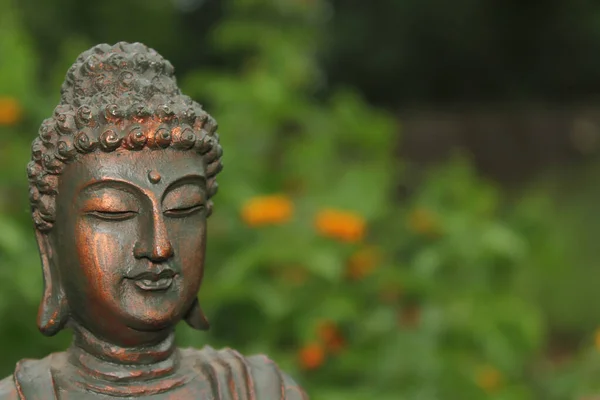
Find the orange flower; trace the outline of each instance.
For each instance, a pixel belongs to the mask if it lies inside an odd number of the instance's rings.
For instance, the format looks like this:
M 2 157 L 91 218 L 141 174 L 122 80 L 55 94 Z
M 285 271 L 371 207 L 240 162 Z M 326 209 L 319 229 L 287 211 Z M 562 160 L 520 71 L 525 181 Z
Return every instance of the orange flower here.
M 318 213 L 315 222 L 316 229 L 321 235 L 337 239 L 348 242 L 355 242 L 360 240 L 363 238 L 365 231 L 366 223 L 363 217 L 354 213 L 331 209 L 325 209 Z
M 435 214 L 431 211 L 427 209 L 423 208 L 416 208 L 409 214 L 408 221 L 408 226 L 411 231 L 417 234 L 433 237 L 438 235 L 440 233 L 440 229 L 439 222 Z
M 497 369 L 492 366 L 487 365 L 480 368 L 479 369 L 476 374 L 476 381 L 477 385 L 487 393 L 491 393 L 496 391 L 500 388 L 502 381 L 502 375 Z
M 380 255 L 376 247 L 366 247 L 353 254 L 348 261 L 347 268 L 347 274 L 350 279 L 359 280 L 369 275 L 376 267 L 379 261 Z
M 22 110 L 20 104 L 14 98 L 6 97 L 0 97 L 0 125 L 13 125 L 17 123 L 21 118 L 22 114 Z
M 256 197 L 245 203 L 241 211 L 241 215 L 244 222 L 250 226 L 259 226 L 263 225 L 284 223 L 290 220 L 293 212 L 293 205 L 291 201 L 288 197 L 281 195 L 274 195 L 270 196 Z
M 317 343 L 311 343 L 300 349 L 299 356 L 299 360 L 300 364 L 304 369 L 309 370 L 313 370 L 319 368 L 323 363 L 325 359 L 325 352 L 323 346 Z
M 337 354 L 342 351 L 345 346 L 345 340 L 341 332 L 337 326 L 333 322 L 329 321 L 323 321 L 318 325 L 317 332 L 320 339 L 325 345 L 326 349 L 333 354 Z

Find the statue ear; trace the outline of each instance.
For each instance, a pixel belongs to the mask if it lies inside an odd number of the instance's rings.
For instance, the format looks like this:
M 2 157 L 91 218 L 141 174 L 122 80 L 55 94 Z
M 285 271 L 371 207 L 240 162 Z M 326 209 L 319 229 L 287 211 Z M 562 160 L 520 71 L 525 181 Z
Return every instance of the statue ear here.
M 184 318 L 188 325 L 194 329 L 204 331 L 208 330 L 210 326 L 208 321 L 206 317 L 200 307 L 199 302 L 197 297 L 192 304 L 192 305 L 187 313 Z
M 50 243 L 49 235 L 36 229 L 36 237 L 40 253 L 43 272 L 44 288 L 43 297 L 38 312 L 38 328 L 45 336 L 52 336 L 59 332 L 65 325 L 68 319 L 69 312 L 66 297 L 59 278 L 59 275 L 53 260 L 53 249 Z

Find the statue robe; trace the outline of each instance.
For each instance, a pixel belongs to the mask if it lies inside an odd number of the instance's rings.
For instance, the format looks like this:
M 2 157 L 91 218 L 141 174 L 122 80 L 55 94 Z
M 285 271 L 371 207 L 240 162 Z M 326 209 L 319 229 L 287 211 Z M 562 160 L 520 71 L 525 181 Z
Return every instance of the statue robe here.
M 201 350 L 193 349 L 178 349 L 180 359 L 176 371 L 156 378 L 146 374 L 143 379 L 136 379 L 136 373 L 124 369 L 122 374 L 113 371 L 109 376 L 101 368 L 83 368 L 73 365 L 67 352 L 55 353 L 41 360 L 20 360 L 12 376 L 0 381 L 0 400 L 69 400 L 131 398 L 185 400 L 308 400 L 308 396 L 294 381 L 277 367 L 274 362 L 261 355 L 244 357 L 234 350 L 228 349 L 217 351 L 207 346 Z M 156 371 L 150 370 L 160 376 L 160 366 L 156 366 Z

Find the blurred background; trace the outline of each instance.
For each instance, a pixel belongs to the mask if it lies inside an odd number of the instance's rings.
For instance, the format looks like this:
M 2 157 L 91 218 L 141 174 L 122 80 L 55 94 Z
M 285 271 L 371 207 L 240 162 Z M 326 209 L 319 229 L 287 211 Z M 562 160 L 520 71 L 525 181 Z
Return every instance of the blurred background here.
M 69 332 L 47 339 L 36 330 L 36 315 L 42 288 L 42 276 L 29 213 L 26 169 L 32 141 L 42 120 L 52 114 L 65 72 L 80 52 L 98 43 L 144 42 L 173 63 L 182 90 L 199 102 L 219 121 L 225 169 L 219 176 L 220 190 L 209 222 L 207 273 L 199 296 L 212 325 L 210 333 L 198 333 L 181 325 L 178 338 L 183 346 L 231 346 L 246 354 L 267 353 L 303 385 L 314 400 L 475 399 L 585 399 L 600 393 L 600 249 L 595 242 L 600 235 L 600 156 L 600 5 L 592 1 L 396 0 L 127 0 L 81 1 L 73 0 L 0 0 L 0 374 L 9 375 L 20 358 L 39 358 L 68 346 Z

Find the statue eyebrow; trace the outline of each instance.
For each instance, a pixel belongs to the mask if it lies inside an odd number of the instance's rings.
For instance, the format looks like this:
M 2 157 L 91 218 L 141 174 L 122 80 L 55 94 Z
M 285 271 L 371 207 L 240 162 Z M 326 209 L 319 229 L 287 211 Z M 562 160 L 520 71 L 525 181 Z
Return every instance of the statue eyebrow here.
M 90 182 L 85 185 L 79 190 L 79 194 L 99 189 L 109 189 L 126 192 L 135 196 L 144 195 L 144 194 L 140 189 L 133 185 L 125 181 L 114 179 L 103 179 L 101 180 L 97 180 Z
M 187 175 L 177 179 L 168 185 L 164 191 L 160 202 L 164 201 L 167 194 L 178 187 L 188 184 L 200 184 L 201 189 L 205 191 L 206 189 L 206 177 L 202 175 L 196 174 L 190 174 L 192 175 Z

